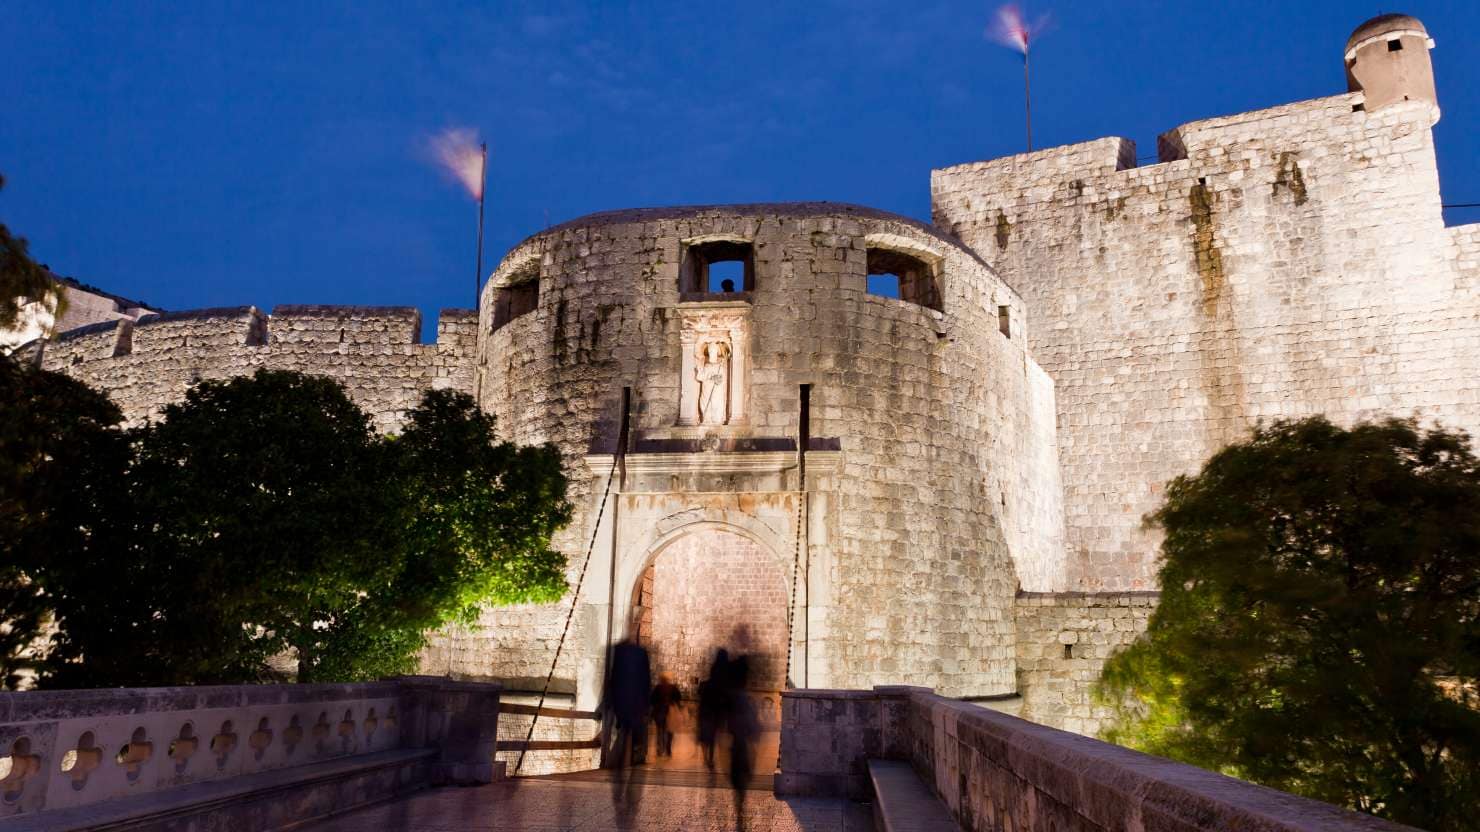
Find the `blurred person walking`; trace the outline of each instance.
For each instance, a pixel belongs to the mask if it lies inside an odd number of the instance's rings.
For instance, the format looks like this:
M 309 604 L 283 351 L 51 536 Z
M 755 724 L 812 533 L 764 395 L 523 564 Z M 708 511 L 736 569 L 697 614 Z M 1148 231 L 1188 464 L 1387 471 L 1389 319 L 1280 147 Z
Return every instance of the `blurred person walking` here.
M 682 696 L 680 688 L 675 684 L 671 675 L 665 672 L 661 674 L 659 683 L 653 688 L 651 696 L 651 714 L 656 730 L 658 757 L 671 757 L 674 733 L 669 724 L 671 714 L 681 703 Z
M 617 770 L 612 780 L 614 802 L 620 813 L 630 817 L 636 814 L 640 791 L 633 782 L 631 768 L 645 757 L 646 743 L 646 718 L 649 710 L 652 687 L 650 662 L 647 650 L 629 638 L 615 644 L 603 697 L 602 712 L 612 730 L 606 765 Z
M 728 709 L 726 701 L 726 691 L 729 672 L 729 652 L 724 648 L 719 648 L 716 652 L 707 677 L 698 687 L 698 723 L 697 737 L 701 747 L 706 767 L 713 773 L 715 766 L 715 749 L 720 728 L 725 720 Z

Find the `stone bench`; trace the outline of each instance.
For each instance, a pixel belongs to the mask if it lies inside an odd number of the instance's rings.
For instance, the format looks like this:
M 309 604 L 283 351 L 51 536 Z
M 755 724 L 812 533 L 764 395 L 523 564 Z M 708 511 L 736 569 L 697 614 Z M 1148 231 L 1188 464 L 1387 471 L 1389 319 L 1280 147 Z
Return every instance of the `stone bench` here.
M 875 826 L 879 832 L 961 832 L 946 807 L 919 777 L 908 762 L 870 759 L 868 763 L 869 778 L 872 786 Z

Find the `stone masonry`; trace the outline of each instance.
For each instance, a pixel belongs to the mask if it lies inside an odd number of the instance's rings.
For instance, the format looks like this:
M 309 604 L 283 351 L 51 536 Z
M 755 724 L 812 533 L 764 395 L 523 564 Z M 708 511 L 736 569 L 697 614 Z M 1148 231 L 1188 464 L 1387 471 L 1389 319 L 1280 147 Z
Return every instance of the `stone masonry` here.
M 932 172 L 933 225 L 855 205 L 808 203 L 663 208 L 597 213 L 537 233 L 510 250 L 489 278 L 477 312 L 444 312 L 436 344 L 417 344 L 417 313 L 405 308 L 278 307 L 269 318 L 251 307 L 159 315 L 70 331 L 46 345 L 41 362 L 109 391 L 133 423 L 150 417 L 196 382 L 270 366 L 332 375 L 390 432 L 428 386 L 470 391 L 513 441 L 556 444 L 565 459 L 577 516 L 555 540 L 581 590 L 558 603 L 486 610 L 480 628 L 433 634 L 425 668 L 527 691 L 541 687 L 573 604 L 572 628 L 552 688 L 584 710 L 599 700 L 607 645 L 650 624 L 666 633 L 656 653 L 679 665 L 682 610 L 730 609 L 726 579 L 767 587 L 733 608 L 795 687 L 931 686 L 948 696 L 1022 695 L 1024 716 L 1088 734 L 1105 719 L 1088 694 L 1106 656 L 1144 630 L 1155 604 L 1158 536 L 1142 523 L 1167 484 L 1264 419 L 1324 414 L 1342 422 L 1393 415 L 1480 429 L 1480 226 L 1444 227 L 1431 128 L 1439 116 L 1423 24 L 1389 14 L 1360 26 L 1344 52 L 1347 93 L 1183 125 L 1160 136 L 1157 163 L 1138 167 L 1135 143 L 1111 137 Z M 738 260 L 745 276 L 727 293 L 707 281 L 710 263 Z M 896 275 L 901 297 L 869 294 L 869 275 Z M 730 567 L 723 534 L 746 541 L 744 564 Z M 657 578 L 682 590 L 666 603 Z

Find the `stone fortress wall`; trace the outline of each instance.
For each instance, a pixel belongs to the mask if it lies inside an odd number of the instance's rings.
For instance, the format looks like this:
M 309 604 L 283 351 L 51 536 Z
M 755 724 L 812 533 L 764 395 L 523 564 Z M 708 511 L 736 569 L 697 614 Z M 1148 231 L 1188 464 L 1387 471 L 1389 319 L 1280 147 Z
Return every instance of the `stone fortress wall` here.
M 1261 420 L 1323 414 L 1339 422 L 1407 415 L 1475 432 L 1480 428 L 1480 288 L 1479 225 L 1445 228 L 1431 129 L 1439 117 L 1422 24 L 1390 14 L 1358 27 L 1346 54 L 1352 92 L 1183 125 L 1159 137 L 1155 164 L 1137 166 L 1137 146 L 1125 138 L 1108 138 L 932 172 L 934 223 L 960 236 L 1022 292 L 1034 317 L 1032 352 L 1054 379 L 1070 575 L 1068 595 L 1024 595 L 1019 606 L 1019 662 L 1026 716 L 1075 730 L 1096 731 L 1106 714 L 1091 703 L 1088 690 L 1108 652 L 1061 654 L 1062 645 L 1109 624 L 1112 644 L 1122 636 L 1127 599 L 1154 588 L 1160 535 L 1143 525 L 1143 515 L 1159 506 L 1167 480 L 1196 470 L 1208 456 Z M 1128 614 L 1143 625 L 1150 608 L 1136 601 Z
M 1472 430 L 1480 426 L 1480 389 L 1473 384 L 1480 356 L 1480 269 L 1476 269 L 1476 227 L 1445 228 L 1430 128 L 1438 114 L 1433 103 L 1414 100 L 1367 112 L 1358 92 L 1184 125 L 1160 138 L 1160 163 L 1136 168 L 1133 142 L 1111 138 L 935 171 L 932 180 L 936 224 L 960 235 L 1023 293 L 1034 316 L 1033 353 L 1055 380 L 1072 588 L 1089 591 L 1152 590 L 1159 539 L 1141 521 L 1160 501 L 1165 482 L 1190 470 L 1259 420 L 1324 414 L 1342 422 L 1388 415 L 1416 415 Z
M 590 544 L 604 480 L 591 475 L 583 458 L 615 451 L 623 388 L 633 390 L 629 465 L 669 465 L 680 455 L 715 469 L 778 457 L 777 481 L 760 484 L 745 470 L 718 479 L 674 474 L 656 485 L 618 486 L 616 559 L 602 531 L 577 620 L 588 654 L 602 650 L 610 596 L 616 637 L 622 636 L 632 583 L 654 551 L 643 536 L 648 528 L 767 525 L 755 535 L 775 556 L 777 569 L 791 582 L 796 526 L 794 455 L 802 384 L 810 385 L 810 430 L 816 457 L 840 457 L 829 488 L 810 480 L 805 582 L 795 612 L 809 624 L 807 679 L 811 685 L 855 686 L 908 676 L 959 694 L 1005 693 L 1014 690 L 1013 596 L 1020 571 L 1052 584 L 1063 571 L 1057 540 L 1059 486 L 1051 431 L 1052 387 L 1026 351 L 1026 312 L 1019 297 L 976 256 L 926 225 L 882 212 L 832 203 L 633 210 L 583 218 L 534 236 L 513 250 L 494 274 L 483 298 L 477 385 L 484 405 L 516 441 L 557 443 L 569 461 L 578 516 L 557 542 L 576 577 Z M 721 425 L 684 425 L 684 385 L 694 346 L 684 337 L 692 321 L 742 318 L 735 348 L 748 382 L 743 415 Z M 527 662 L 529 633 L 546 642 L 558 635 L 569 601 L 552 607 L 489 611 L 482 631 L 462 638 L 454 670 L 524 677 L 546 669 Z M 744 244 L 753 252 L 753 288 L 724 296 L 679 291 L 686 248 L 716 241 Z M 937 268 L 941 309 L 866 293 L 869 250 L 909 252 Z M 527 313 L 502 320 L 500 295 L 535 283 L 537 302 Z M 582 674 L 577 650 L 556 677 L 571 681 Z M 998 318 L 1008 318 L 1016 329 L 1004 335 Z
M 472 393 L 472 359 L 476 338 L 476 316 L 472 310 L 443 310 L 438 325 L 437 343 L 420 344 L 421 312 L 410 307 L 278 306 L 270 317 L 251 306 L 155 314 L 133 321 L 109 321 L 64 332 L 49 341 L 23 348 L 23 355 L 35 360 L 35 350 L 42 349 L 41 364 L 45 369 L 63 371 L 108 394 L 134 426 L 159 414 L 167 404 L 179 401 L 194 383 L 251 373 L 258 368 L 301 371 L 331 377 L 343 383 L 352 399 L 369 413 L 379 431 L 395 432 L 427 388 L 450 388 Z

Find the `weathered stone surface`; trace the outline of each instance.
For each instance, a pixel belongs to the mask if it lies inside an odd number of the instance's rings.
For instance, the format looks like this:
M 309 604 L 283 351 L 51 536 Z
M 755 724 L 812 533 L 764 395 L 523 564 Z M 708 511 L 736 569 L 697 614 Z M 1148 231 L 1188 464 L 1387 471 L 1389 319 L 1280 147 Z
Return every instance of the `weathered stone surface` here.
M 783 695 L 783 730 L 776 793 L 854 797 L 859 770 L 867 771 L 868 759 L 907 760 L 968 832 L 995 830 L 1179 830 L 1254 830 L 1258 832 L 1309 832 L 1313 830 L 1363 830 L 1399 832 L 1407 827 L 1031 722 L 912 688 L 877 688 L 872 691 L 789 691 Z M 898 715 L 899 744 L 879 742 L 891 713 Z
M 0 693 L 0 782 L 0 817 L 20 829 L 92 829 L 124 823 L 139 829 L 277 828 L 434 783 L 487 783 L 493 780 L 500 707 L 500 687 L 428 677 L 403 677 L 390 681 L 358 684 L 222 686 Z
M 395 432 L 427 388 L 450 388 L 472 393 L 471 359 L 477 325 L 471 310 L 444 310 L 439 321 L 437 344 L 419 344 L 420 313 L 413 308 L 281 306 L 269 317 L 252 306 L 147 315 L 136 322 L 108 322 L 64 333 L 44 346 L 43 367 L 66 372 L 105 392 L 122 408 L 129 424 L 156 417 L 166 405 L 180 400 L 192 384 L 250 373 L 259 368 L 300 371 L 331 377 L 344 384 L 351 398 L 366 410 L 381 431 Z
M 1089 591 L 1152 590 L 1158 537 L 1141 519 L 1160 502 L 1166 481 L 1195 469 L 1217 448 L 1244 435 L 1257 420 L 1323 414 L 1342 422 L 1392 415 L 1414 415 L 1473 430 L 1480 426 L 1480 394 L 1472 381 L 1480 364 L 1475 226 L 1444 227 L 1431 129 L 1438 110 L 1426 101 L 1398 102 L 1373 113 L 1356 110 L 1364 95 L 1351 93 L 1187 124 L 1162 137 L 1162 163 L 1137 167 L 1134 142 L 1111 138 L 937 170 L 931 175 L 935 223 L 961 236 L 1022 293 L 1033 316 L 1032 351 L 1055 381 L 1071 588 Z

